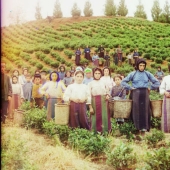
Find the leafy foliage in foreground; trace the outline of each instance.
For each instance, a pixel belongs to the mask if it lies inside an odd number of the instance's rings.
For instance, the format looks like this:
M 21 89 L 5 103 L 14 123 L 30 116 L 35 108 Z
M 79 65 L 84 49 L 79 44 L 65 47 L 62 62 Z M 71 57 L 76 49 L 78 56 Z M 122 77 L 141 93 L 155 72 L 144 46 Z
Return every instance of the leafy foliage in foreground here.
M 68 141 L 70 145 L 71 146 L 76 149 L 80 151 L 86 155 L 93 155 L 97 156 L 103 153 L 108 149 L 109 144 L 110 140 L 105 136 L 98 134 L 93 133 L 95 132 L 91 132 L 85 129 L 81 129 L 77 128 L 70 132 Z
M 147 164 L 145 168 L 145 169 L 150 170 L 169 170 L 170 168 L 170 148 L 167 149 L 163 147 L 160 148 L 160 149 L 152 151 L 154 152 L 152 153 L 147 152 L 146 160 L 146 164 Z
M 136 163 L 137 159 L 136 158 L 136 154 L 133 153 L 133 149 L 127 144 L 121 143 L 116 148 L 111 151 L 107 153 L 107 163 L 112 165 L 114 168 L 119 169 L 124 169 L 135 163 Z

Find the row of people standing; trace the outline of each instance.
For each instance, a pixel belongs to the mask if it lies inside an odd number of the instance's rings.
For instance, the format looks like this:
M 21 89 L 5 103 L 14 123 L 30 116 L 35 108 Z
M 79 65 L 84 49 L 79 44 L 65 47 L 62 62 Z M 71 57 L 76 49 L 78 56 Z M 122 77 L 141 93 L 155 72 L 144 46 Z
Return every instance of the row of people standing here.
M 86 48 L 84 50 L 84 58 L 90 61 L 93 61 L 93 63 L 95 66 L 99 66 L 99 60 L 100 58 L 105 60 L 105 62 L 104 66 L 110 66 L 110 56 L 108 52 L 106 52 L 105 47 L 104 49 L 103 45 L 100 45 L 97 51 L 94 51 L 92 54 L 90 49 L 87 45 Z M 123 57 L 123 53 L 122 49 L 120 45 L 118 45 L 118 46 L 113 54 L 113 60 L 115 64 L 116 65 L 120 65 L 121 67 Z M 129 64 L 135 66 L 139 58 L 139 54 L 136 48 L 134 51 L 134 52 L 128 54 L 127 59 L 128 57 Z M 82 53 L 79 47 L 75 52 L 75 64 L 78 66 L 82 64 L 80 64 L 81 56 Z

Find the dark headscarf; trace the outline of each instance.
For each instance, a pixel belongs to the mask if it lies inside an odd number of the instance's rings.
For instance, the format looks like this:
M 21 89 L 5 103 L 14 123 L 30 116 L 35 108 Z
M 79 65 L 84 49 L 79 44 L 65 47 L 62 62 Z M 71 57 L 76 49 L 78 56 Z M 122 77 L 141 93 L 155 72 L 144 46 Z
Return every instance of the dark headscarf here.
M 59 82 L 60 80 L 58 72 L 54 71 L 51 72 L 49 78 L 50 76 L 50 82 L 52 80 L 51 75 L 54 73 L 58 74 L 57 75 L 57 80 L 55 81 Z
M 146 59 L 141 58 L 140 60 L 139 58 L 136 64 L 136 68 L 134 69 L 139 70 L 139 65 L 140 63 L 144 63 L 145 64 L 145 68 L 146 68 L 146 64 L 147 64 L 145 60 Z

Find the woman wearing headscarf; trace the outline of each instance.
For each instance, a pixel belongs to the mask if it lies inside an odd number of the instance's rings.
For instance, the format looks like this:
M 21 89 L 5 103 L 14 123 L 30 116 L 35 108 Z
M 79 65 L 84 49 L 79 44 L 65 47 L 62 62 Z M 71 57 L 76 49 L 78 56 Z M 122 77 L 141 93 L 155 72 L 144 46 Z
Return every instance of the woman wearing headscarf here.
M 128 76 L 123 79 L 121 83 L 122 86 L 129 90 L 131 90 L 131 94 L 130 97 L 132 100 L 132 119 L 134 123 L 136 128 L 142 135 L 145 134 L 145 131 L 149 131 L 150 129 L 150 125 L 151 111 L 150 107 L 149 90 L 149 81 L 153 83 L 151 85 L 151 90 L 154 89 L 158 88 L 160 85 L 159 81 L 154 77 L 154 75 L 147 71 L 145 71 L 146 65 L 146 61 L 143 59 L 139 59 L 137 62 L 136 67 L 136 71 L 134 71 L 128 74 Z M 129 85 L 128 82 L 132 81 L 132 86 Z
M 51 120 L 52 119 L 55 117 L 55 104 L 61 101 L 61 100 L 63 96 L 63 94 L 66 88 L 63 82 L 61 80 L 60 82 L 59 74 L 56 72 L 54 71 L 50 73 L 50 81 L 46 82 L 40 89 L 40 93 L 45 96 L 48 100 L 47 109 L 47 120 Z
M 88 84 L 92 98 L 92 107 L 90 104 L 91 122 L 91 130 L 93 130 L 95 132 L 103 132 L 101 133 L 109 132 L 111 128 L 110 115 L 110 114 L 108 106 L 108 100 L 110 97 L 110 93 L 108 88 L 102 80 L 101 82 L 102 71 L 100 68 L 96 68 L 93 70 L 93 74 L 94 80 L 89 83 Z
M 164 95 L 163 103 L 162 108 L 162 113 L 161 124 L 161 128 L 163 132 L 170 133 L 170 75 L 168 75 L 164 77 L 160 87 L 160 94 Z

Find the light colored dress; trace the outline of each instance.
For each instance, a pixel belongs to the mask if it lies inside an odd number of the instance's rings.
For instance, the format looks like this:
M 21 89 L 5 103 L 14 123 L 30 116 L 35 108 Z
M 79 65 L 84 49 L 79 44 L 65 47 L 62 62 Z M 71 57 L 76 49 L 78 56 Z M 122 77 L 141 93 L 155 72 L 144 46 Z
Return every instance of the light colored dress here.
M 105 100 L 107 93 L 109 96 L 110 92 L 109 89 L 102 80 L 94 80 L 88 84 L 90 91 L 90 92 L 92 96 L 92 106 L 95 114 L 91 115 L 91 130 L 95 132 L 100 132 L 104 133 L 110 131 L 111 128 L 110 115 L 108 104 L 108 100 L 107 102 L 106 99 Z
M 162 113 L 161 124 L 161 128 L 163 132 L 170 133 L 170 98 L 168 98 L 165 96 L 164 96 L 162 108 Z M 162 82 L 160 86 L 160 94 L 164 95 L 164 94 L 166 91 L 170 93 L 170 75 L 164 77 Z

